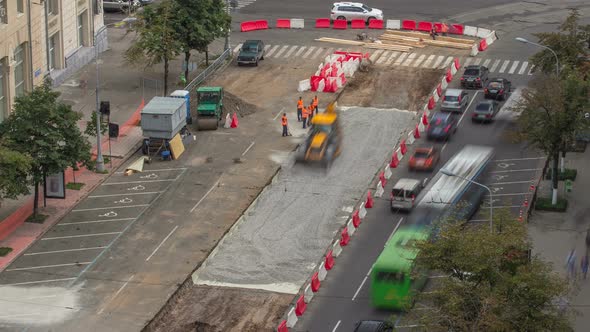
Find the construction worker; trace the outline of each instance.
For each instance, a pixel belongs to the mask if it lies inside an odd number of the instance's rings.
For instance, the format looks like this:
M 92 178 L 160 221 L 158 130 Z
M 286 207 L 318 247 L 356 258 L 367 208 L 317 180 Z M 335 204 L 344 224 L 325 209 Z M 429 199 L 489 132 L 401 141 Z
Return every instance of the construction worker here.
M 436 40 L 436 36 L 439 34 L 435 31 L 437 30 L 433 27 L 430 32 L 430 35 L 433 40 Z
M 318 112 L 318 98 L 316 94 L 313 99 L 313 100 L 312 104 L 315 110 L 315 113 L 317 116 Z
M 442 23 L 441 27 L 441 31 L 443 36 L 447 36 L 447 34 L 449 30 L 449 28 L 447 24 L 446 23 Z
M 303 105 L 302 112 L 302 117 L 303 125 L 303 129 L 306 129 L 307 125 L 308 117 L 308 111 L 306 107 L 304 106 Z
M 308 108 L 308 124 L 306 125 L 310 126 L 311 124 L 312 119 L 314 115 L 314 106 L 313 99 Z
M 302 118 L 302 110 L 304 106 L 303 105 L 302 97 L 300 96 L 298 101 L 297 104 L 297 114 L 298 122 L 300 122 Z
M 282 129 L 283 129 L 282 135 L 283 137 L 288 136 L 288 122 L 287 118 L 286 113 L 283 113 L 282 117 L 281 118 Z

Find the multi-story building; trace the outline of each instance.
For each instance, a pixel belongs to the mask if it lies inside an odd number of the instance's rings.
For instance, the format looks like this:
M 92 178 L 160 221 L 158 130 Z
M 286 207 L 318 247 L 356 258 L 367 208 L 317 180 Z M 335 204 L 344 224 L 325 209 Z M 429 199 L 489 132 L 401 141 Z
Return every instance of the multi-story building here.
M 102 0 L 0 0 L 0 123 L 8 116 L 15 98 L 22 95 L 47 78 L 51 80 L 54 86 L 61 84 L 64 80 L 93 59 L 95 52 L 94 48 L 95 40 L 100 53 L 107 48 L 106 30 L 102 32 L 94 38 L 95 34 L 104 24 L 102 6 Z

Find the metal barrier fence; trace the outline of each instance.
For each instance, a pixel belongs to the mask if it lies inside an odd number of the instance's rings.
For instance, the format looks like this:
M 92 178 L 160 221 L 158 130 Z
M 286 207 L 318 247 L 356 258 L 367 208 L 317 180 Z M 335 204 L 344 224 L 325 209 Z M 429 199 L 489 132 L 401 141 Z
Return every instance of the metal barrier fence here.
M 224 63 L 227 58 L 231 56 L 231 52 L 232 52 L 231 48 L 228 48 L 212 63 L 202 72 L 189 83 L 184 89 L 185 90 L 190 91 L 196 86 L 202 83 L 206 79 Z

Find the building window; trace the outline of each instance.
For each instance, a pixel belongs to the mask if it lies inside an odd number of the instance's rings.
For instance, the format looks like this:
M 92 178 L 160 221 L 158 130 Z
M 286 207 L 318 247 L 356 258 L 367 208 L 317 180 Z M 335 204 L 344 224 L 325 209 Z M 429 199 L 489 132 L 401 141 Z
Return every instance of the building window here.
M 58 0 L 47 0 L 47 4 L 48 12 L 49 15 L 54 15 L 58 14 L 59 10 L 58 9 Z
M 56 68 L 57 50 L 56 51 L 57 43 L 57 34 L 53 34 L 49 39 L 49 57 L 48 61 L 49 65 L 49 69 L 52 70 Z
M 25 45 L 24 43 L 15 48 L 14 55 L 15 67 L 14 65 L 15 88 L 15 93 L 16 97 L 24 95 L 26 86 L 25 81 L 26 77 L 25 68 Z
M 6 4 L 7 0 L 0 0 L 0 24 L 7 24 L 7 11 Z
M 7 104 L 6 106 L 7 100 L 6 95 L 5 88 L 7 85 L 5 81 L 6 76 L 4 72 L 5 68 L 4 63 L 4 59 L 3 59 L 1 60 L 0 61 L 0 123 L 1 123 L 6 119 L 8 115 L 7 110 Z
M 24 0 L 19 0 L 15 1 L 17 2 L 17 11 L 19 14 L 24 13 Z
M 79 15 L 78 16 L 77 22 L 78 42 L 78 46 L 83 46 L 86 44 L 85 37 L 85 23 L 86 11 L 85 11 Z

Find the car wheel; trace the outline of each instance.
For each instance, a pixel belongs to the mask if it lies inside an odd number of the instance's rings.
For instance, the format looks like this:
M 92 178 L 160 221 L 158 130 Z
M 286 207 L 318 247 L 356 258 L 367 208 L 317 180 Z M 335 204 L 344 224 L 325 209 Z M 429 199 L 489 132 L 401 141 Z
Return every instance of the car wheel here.
M 345 20 L 347 19 L 343 16 L 339 16 L 338 15 L 337 20 Z
M 369 24 L 371 20 L 377 19 L 374 17 L 369 17 L 367 20 L 367 24 Z

